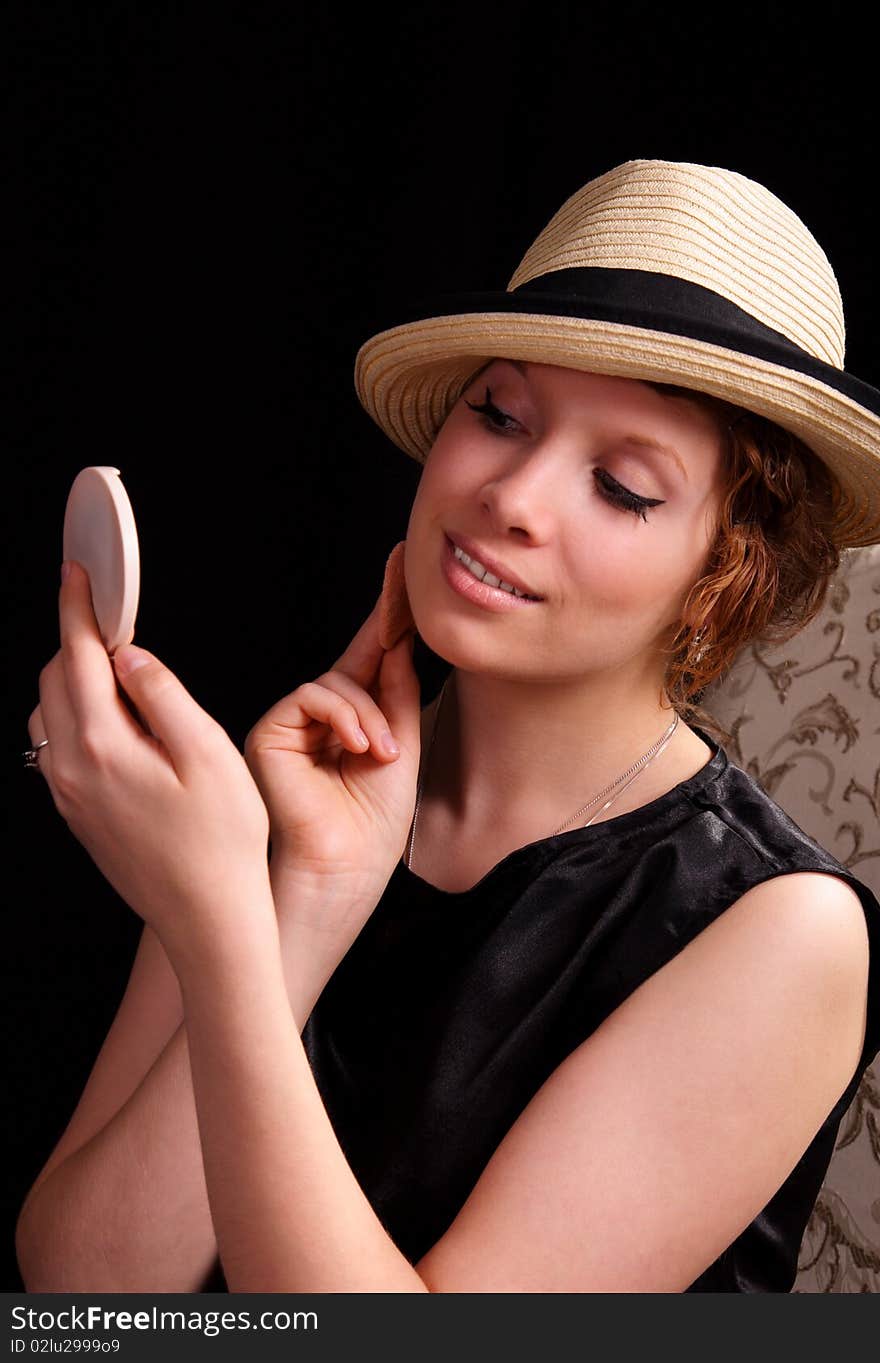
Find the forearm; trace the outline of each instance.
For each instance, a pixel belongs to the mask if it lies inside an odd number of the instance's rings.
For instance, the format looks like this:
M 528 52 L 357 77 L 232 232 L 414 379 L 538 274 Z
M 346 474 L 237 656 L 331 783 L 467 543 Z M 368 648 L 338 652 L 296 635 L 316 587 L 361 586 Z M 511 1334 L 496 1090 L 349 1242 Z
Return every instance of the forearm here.
M 184 1025 L 180 1026 L 129 1099 L 102 1130 L 66 1159 L 36 1188 L 20 1221 L 17 1242 L 20 1269 L 28 1292 L 113 1291 L 197 1292 L 216 1257 L 217 1249 L 207 1196 Z
M 269 869 L 272 894 L 274 900 L 285 979 L 291 1011 L 301 1033 L 317 1000 L 358 932 L 345 924 L 362 922 L 376 906 L 377 898 L 371 891 L 356 891 L 353 886 L 332 888 L 301 871 L 295 856 L 274 850 Z
M 33 1193 L 19 1221 L 16 1244 L 27 1291 L 198 1291 L 217 1257 L 217 1246 L 206 1187 L 184 1020 L 131 1097 L 101 1131 L 59 1165 Z M 346 943 L 324 928 L 319 904 L 287 858 L 277 857 L 270 868 L 290 1011 L 301 1030 L 325 984 L 346 949 Z
M 371 1207 L 341 1149 L 315 1083 L 287 997 L 276 924 L 274 932 L 262 930 L 225 945 L 216 942 L 207 958 L 192 961 L 180 974 L 189 1042 L 193 1082 L 211 1210 L 225 1276 L 231 1292 L 289 1292 L 428 1291 L 425 1282 L 395 1245 Z

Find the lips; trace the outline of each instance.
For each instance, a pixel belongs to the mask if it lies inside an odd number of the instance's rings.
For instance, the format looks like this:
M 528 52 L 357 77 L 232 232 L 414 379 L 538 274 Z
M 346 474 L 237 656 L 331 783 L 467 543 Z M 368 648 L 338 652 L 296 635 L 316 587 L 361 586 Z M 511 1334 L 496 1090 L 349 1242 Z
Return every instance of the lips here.
M 509 583 L 528 595 L 539 600 L 545 599 L 511 569 L 475 542 L 456 532 L 454 535 L 447 531 L 446 536 L 452 545 L 458 547 L 472 559 L 480 563 L 483 567 L 500 580 Z

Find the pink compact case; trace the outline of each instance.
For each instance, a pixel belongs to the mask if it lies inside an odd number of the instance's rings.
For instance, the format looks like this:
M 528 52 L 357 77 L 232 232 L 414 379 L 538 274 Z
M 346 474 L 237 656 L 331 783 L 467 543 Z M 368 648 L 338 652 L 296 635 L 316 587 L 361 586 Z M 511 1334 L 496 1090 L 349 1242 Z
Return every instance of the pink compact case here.
M 94 613 L 109 655 L 122 645 L 132 642 L 139 600 L 140 578 L 140 559 L 136 524 L 131 504 L 117 468 L 109 466 L 88 466 L 79 472 L 72 483 L 66 505 L 63 530 L 63 560 L 76 560 L 88 573 Z

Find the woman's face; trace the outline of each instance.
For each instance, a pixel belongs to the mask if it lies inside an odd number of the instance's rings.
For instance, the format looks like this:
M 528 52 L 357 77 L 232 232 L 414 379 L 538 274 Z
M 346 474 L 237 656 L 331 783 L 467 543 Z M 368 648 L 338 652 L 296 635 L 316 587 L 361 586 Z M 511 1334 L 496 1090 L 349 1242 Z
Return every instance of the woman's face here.
M 665 666 L 656 649 L 670 641 L 689 589 L 702 573 L 712 541 L 720 493 L 721 437 L 713 418 L 693 403 L 657 392 L 640 381 L 498 358 L 470 383 L 447 417 L 429 453 L 410 514 L 405 563 L 407 591 L 419 633 L 430 648 L 459 668 L 500 676 L 563 682 L 602 670 L 662 678 Z M 449 538 L 474 545 L 478 561 L 495 560 L 540 600 L 510 609 L 491 608 L 454 589 L 444 565 Z M 452 575 L 462 566 L 446 562 Z

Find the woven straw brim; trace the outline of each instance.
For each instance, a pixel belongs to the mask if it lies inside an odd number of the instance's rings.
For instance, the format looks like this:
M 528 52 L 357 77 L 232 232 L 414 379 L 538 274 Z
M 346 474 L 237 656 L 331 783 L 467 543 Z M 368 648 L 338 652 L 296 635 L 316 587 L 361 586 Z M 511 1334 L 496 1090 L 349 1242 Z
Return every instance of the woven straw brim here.
M 831 468 L 847 496 L 836 527 L 836 540 L 843 550 L 880 543 L 880 417 L 817 378 L 737 351 L 684 336 L 603 320 L 504 312 L 477 312 L 427 318 L 383 330 L 366 341 L 357 352 L 354 371 L 355 392 L 365 410 L 396 446 L 422 464 L 463 385 L 478 366 L 497 355 L 610 375 L 678 384 L 721 398 L 767 418 L 797 436 Z

